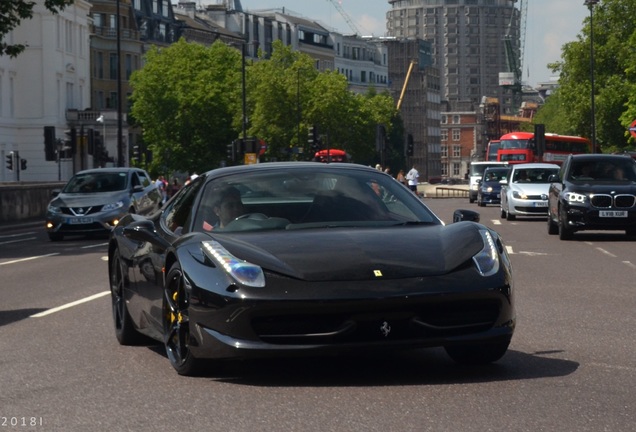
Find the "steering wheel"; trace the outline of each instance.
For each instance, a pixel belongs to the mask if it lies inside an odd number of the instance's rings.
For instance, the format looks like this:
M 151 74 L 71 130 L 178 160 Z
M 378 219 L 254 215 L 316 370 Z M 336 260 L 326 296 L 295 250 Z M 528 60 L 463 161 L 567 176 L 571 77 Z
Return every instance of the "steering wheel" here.
M 269 219 L 270 218 L 266 215 L 262 213 L 246 213 L 234 219 L 235 221 L 238 220 L 244 219 L 261 220 Z

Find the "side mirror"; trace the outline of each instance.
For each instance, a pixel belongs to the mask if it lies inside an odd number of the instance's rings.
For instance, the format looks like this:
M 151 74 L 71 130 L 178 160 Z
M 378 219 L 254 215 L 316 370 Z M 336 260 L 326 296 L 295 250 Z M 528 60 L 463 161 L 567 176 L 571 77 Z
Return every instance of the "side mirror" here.
M 60 193 L 62 191 L 59 189 L 53 189 L 51 192 L 51 197 L 53 198 L 57 197 Z
M 548 178 L 548 182 L 550 183 L 559 182 L 559 176 L 556 174 L 551 174 Z
M 471 210 L 459 209 L 454 211 L 453 218 L 453 223 L 465 221 L 480 222 L 480 215 L 478 212 Z
M 145 188 L 141 185 L 134 185 L 132 189 L 133 192 L 142 192 L 144 189 Z

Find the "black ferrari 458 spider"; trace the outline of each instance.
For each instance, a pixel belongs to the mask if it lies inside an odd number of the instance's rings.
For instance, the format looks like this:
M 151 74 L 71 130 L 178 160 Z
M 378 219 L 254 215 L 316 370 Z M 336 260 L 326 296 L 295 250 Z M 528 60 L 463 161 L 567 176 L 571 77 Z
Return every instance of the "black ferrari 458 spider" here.
M 506 354 L 515 326 L 512 270 L 507 254 L 498 233 L 478 223 L 478 213 L 458 209 L 452 224 L 445 225 L 414 193 L 385 173 L 360 165 L 293 162 L 260 164 L 217 169 L 205 173 L 179 191 L 159 212 L 151 216 L 127 215 L 111 233 L 108 256 L 115 334 L 120 344 L 131 345 L 148 336 L 164 344 L 169 361 L 180 375 L 198 374 L 202 366 L 221 359 L 292 355 L 317 355 L 351 352 L 442 347 L 456 362 L 474 364 L 494 362 Z

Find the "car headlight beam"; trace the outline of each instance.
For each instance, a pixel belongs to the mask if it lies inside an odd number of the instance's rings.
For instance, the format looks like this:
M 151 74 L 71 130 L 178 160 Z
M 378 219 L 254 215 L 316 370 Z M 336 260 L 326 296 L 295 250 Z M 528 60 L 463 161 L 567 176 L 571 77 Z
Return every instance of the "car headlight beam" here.
M 486 230 L 479 230 L 480 234 L 482 238 L 484 245 L 481 251 L 472 257 L 479 274 L 485 277 L 490 276 L 498 272 L 499 268 L 499 257 L 495 242 L 490 232 Z
M 203 253 L 225 271 L 229 275 L 241 285 L 253 287 L 265 287 L 265 278 L 261 267 L 239 259 L 234 256 L 219 243 L 215 241 L 202 241 Z

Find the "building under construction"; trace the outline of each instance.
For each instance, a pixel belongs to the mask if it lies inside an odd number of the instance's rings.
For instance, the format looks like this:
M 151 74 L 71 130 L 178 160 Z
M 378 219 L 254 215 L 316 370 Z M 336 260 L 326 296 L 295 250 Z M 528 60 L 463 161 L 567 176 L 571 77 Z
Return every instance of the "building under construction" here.
M 436 177 L 441 174 L 440 151 L 440 79 L 438 69 L 432 66 L 431 46 L 429 42 L 418 39 L 400 39 L 386 39 L 388 47 L 388 69 L 390 90 L 395 99 L 404 124 L 404 147 L 408 164 L 416 167 L 420 173 L 420 181 L 425 181 L 431 177 Z

